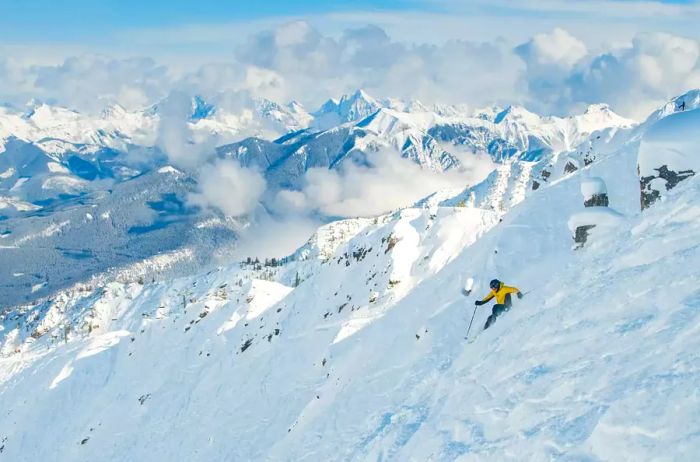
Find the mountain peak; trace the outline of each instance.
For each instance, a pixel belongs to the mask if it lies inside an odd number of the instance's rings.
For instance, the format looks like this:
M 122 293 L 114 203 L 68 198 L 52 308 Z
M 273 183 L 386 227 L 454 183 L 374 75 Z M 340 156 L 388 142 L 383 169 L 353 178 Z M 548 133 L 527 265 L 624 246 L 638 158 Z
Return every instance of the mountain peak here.
M 636 124 L 636 122 L 632 120 L 624 118 L 613 111 L 608 104 L 602 103 L 595 103 L 588 106 L 583 114 L 578 116 L 575 116 L 574 119 L 603 126 L 615 126 L 628 127 Z M 595 127 L 588 127 L 590 129 L 594 131 Z
M 345 108 L 350 107 L 354 107 L 359 109 L 364 108 L 373 108 L 372 113 L 384 105 L 380 103 L 377 100 L 361 89 L 357 89 L 353 94 L 347 94 L 342 96 L 338 105 L 341 111 Z
M 646 120 L 643 125 L 650 125 L 680 110 L 690 110 L 700 108 L 700 89 L 694 89 L 673 98 L 661 107 L 652 113 Z
M 371 115 L 384 106 L 384 105 L 361 89 L 357 89 L 354 93 L 343 95 L 340 100 L 330 99 L 317 111 L 312 114 L 315 118 L 315 127 L 324 130 L 340 124 L 361 120 Z
M 215 112 L 215 107 L 211 104 L 207 103 L 200 95 L 195 95 L 192 99 L 192 105 L 191 120 L 198 120 L 207 118 Z
M 286 105 L 288 109 L 294 113 L 306 113 L 306 111 L 303 105 L 297 101 L 293 100 Z
M 595 104 L 590 104 L 586 109 L 584 113 L 584 114 L 588 114 L 604 112 L 605 113 L 612 112 L 608 104 L 602 103 L 593 103 Z
M 124 107 L 117 103 L 113 102 L 106 105 L 104 109 L 101 111 L 100 115 L 103 119 L 115 116 L 122 116 L 128 112 Z
M 497 124 L 505 120 L 513 120 L 526 122 L 536 122 L 540 120 L 540 116 L 527 110 L 525 107 L 517 105 L 511 105 L 504 110 L 497 114 L 493 122 Z

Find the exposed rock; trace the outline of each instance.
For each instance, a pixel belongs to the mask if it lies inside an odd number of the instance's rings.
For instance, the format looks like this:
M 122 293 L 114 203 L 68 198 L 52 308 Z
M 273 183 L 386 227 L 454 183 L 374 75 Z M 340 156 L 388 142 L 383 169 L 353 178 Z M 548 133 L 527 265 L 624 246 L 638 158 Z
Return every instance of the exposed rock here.
M 247 339 L 241 347 L 240 350 L 241 353 L 246 351 L 252 344 L 254 339 L 250 338 L 248 339 Z
M 665 183 L 664 187 L 667 191 L 672 189 L 677 186 L 680 182 L 689 178 L 695 175 L 695 171 L 688 169 L 689 170 L 676 171 L 670 170 L 665 164 L 660 167 L 653 169 L 659 174 L 655 176 L 645 176 L 640 179 L 641 209 L 643 210 L 649 207 L 661 197 L 661 192 L 658 188 L 660 182 L 654 180 L 663 180 Z M 657 182 L 657 188 L 654 187 Z
M 640 143 L 637 164 L 640 181 L 640 203 L 642 211 L 649 207 L 681 182 L 695 175 L 700 169 L 700 156 L 698 156 L 698 147 L 700 120 L 700 109 L 695 109 L 686 111 L 673 113 L 655 122 L 645 133 Z
M 598 227 L 605 228 L 609 230 L 613 229 L 618 225 L 622 215 L 616 211 L 608 207 L 609 203 L 607 192 L 607 187 L 603 179 L 596 177 L 589 177 L 582 180 L 581 185 L 581 193 L 584 199 L 584 210 L 571 216 L 568 222 L 568 226 L 572 234 L 573 239 L 575 243 L 574 250 L 580 249 L 588 242 L 591 229 Z
M 583 225 L 585 226 L 580 226 L 576 228 L 574 237 L 574 241 L 577 245 L 574 249 L 579 249 L 584 246 L 588 239 L 589 231 L 597 225 Z
M 578 170 L 578 168 L 573 162 L 569 161 L 565 166 L 564 168 L 564 172 L 567 174 L 572 173 Z
M 595 194 L 590 197 L 584 201 L 584 207 L 588 207 L 598 206 L 607 207 L 609 204 L 608 194 Z

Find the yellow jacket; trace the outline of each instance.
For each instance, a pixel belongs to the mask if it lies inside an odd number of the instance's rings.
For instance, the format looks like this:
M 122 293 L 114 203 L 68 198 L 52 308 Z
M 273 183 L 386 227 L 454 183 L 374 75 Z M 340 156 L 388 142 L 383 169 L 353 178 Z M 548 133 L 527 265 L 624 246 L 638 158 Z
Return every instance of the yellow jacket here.
M 496 290 L 492 289 L 490 293 L 481 301 L 483 302 L 487 302 L 495 297 L 496 299 L 496 303 L 501 304 L 505 304 L 506 295 L 512 293 L 517 293 L 521 291 L 514 287 L 506 286 L 505 284 L 501 283 L 499 288 Z

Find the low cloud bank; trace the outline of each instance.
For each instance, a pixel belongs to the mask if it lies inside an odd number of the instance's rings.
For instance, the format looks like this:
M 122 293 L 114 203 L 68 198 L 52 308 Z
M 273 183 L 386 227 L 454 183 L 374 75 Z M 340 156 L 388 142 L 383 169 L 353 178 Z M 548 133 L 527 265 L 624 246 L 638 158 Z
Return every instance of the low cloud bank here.
M 81 110 L 98 111 L 109 102 L 117 102 L 130 109 L 143 108 L 160 101 L 173 91 L 204 94 L 231 91 L 262 97 L 281 103 L 298 100 L 312 110 L 326 99 L 363 88 L 376 95 L 423 101 L 427 103 L 459 103 L 477 107 L 492 105 L 523 104 L 536 111 L 561 115 L 570 114 L 592 103 L 609 103 L 613 109 L 628 117 L 644 118 L 650 110 L 671 97 L 700 85 L 700 46 L 696 40 L 665 33 L 642 33 L 628 43 L 604 49 L 590 50 L 579 37 L 561 28 L 536 34 L 524 43 L 511 43 L 501 39 L 485 42 L 450 40 L 440 45 L 406 43 L 392 39 L 384 29 L 371 25 L 346 30 L 336 37 L 323 34 L 304 21 L 295 21 L 253 34 L 225 60 L 176 73 L 148 58 L 117 59 L 99 55 L 71 56 L 58 65 L 27 65 L 15 57 L 0 57 L 0 100 L 22 105 L 34 97 Z
M 237 161 L 228 159 L 222 159 L 206 165 L 199 170 L 198 179 L 198 192 L 189 195 L 189 202 L 194 205 L 202 207 L 212 207 L 217 209 L 227 216 L 236 217 L 248 214 L 256 208 L 266 188 L 266 181 L 259 172 L 241 167 Z
M 409 205 L 434 192 L 441 189 L 464 188 L 480 180 L 494 168 L 490 157 L 463 153 L 460 158 L 468 165 L 458 171 L 437 173 L 425 170 L 410 160 L 402 158 L 398 152 L 386 149 L 372 154 L 369 158 L 372 164 L 368 166 L 346 164 L 341 170 L 312 169 L 306 174 L 305 185 L 301 191 L 293 191 L 285 190 L 278 193 L 275 202 L 276 209 L 283 211 L 294 211 L 298 214 L 319 213 L 323 215 L 341 217 L 363 217 L 379 215 Z
M 302 190 L 270 190 L 262 174 L 256 170 L 244 168 L 234 159 L 218 159 L 207 162 L 194 171 L 198 182 L 197 191 L 187 196 L 188 203 L 197 207 L 214 209 L 229 217 L 246 217 L 250 224 L 241 231 L 238 257 L 252 255 L 271 257 L 279 257 L 288 254 L 304 243 L 319 225 L 331 218 L 371 217 L 408 206 L 440 189 L 461 189 L 479 182 L 493 170 L 494 164 L 489 155 L 469 152 L 456 152 L 464 167 L 443 174 L 425 170 L 411 160 L 403 158 L 397 150 L 385 149 L 369 154 L 370 165 L 347 164 L 338 170 L 316 168 L 307 171 Z

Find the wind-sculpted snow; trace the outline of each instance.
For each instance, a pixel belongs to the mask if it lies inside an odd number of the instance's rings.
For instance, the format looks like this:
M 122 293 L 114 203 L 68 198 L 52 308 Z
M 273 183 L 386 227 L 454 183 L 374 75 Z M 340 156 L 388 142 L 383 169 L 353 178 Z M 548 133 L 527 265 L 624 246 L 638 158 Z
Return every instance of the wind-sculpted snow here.
M 64 294 L 61 303 L 51 302 L 6 313 L 3 325 L 0 398 L 6 405 L 0 423 L 3 455 L 12 460 L 368 460 L 696 460 L 700 455 L 699 347 L 700 303 L 696 274 L 700 261 L 700 180 L 692 177 L 669 192 L 663 205 L 639 214 L 636 157 L 624 149 L 544 186 L 506 210 L 489 211 L 467 206 L 436 206 L 441 197 L 425 201 L 426 208 L 410 208 L 376 221 L 348 224 L 319 233 L 306 250 L 278 266 L 235 265 L 195 276 L 157 283 L 109 284 L 87 292 Z M 624 214 L 616 228 L 573 253 L 567 217 L 581 208 L 580 181 L 589 175 L 604 179 L 611 203 Z M 484 295 L 493 276 L 521 289 L 527 295 L 471 344 L 464 339 L 476 298 Z M 489 311 L 485 306 L 476 311 L 475 326 L 482 326 Z M 468 277 L 475 281 L 471 297 L 459 293 Z M 335 235 L 340 245 L 321 243 Z
M 669 190 L 674 188 L 681 182 L 697 174 L 700 170 L 700 158 L 698 154 L 700 118 L 700 110 L 694 109 L 675 113 L 654 124 L 643 136 L 639 149 L 638 164 L 641 188 L 641 202 L 642 208 L 646 208 L 662 197 Z

